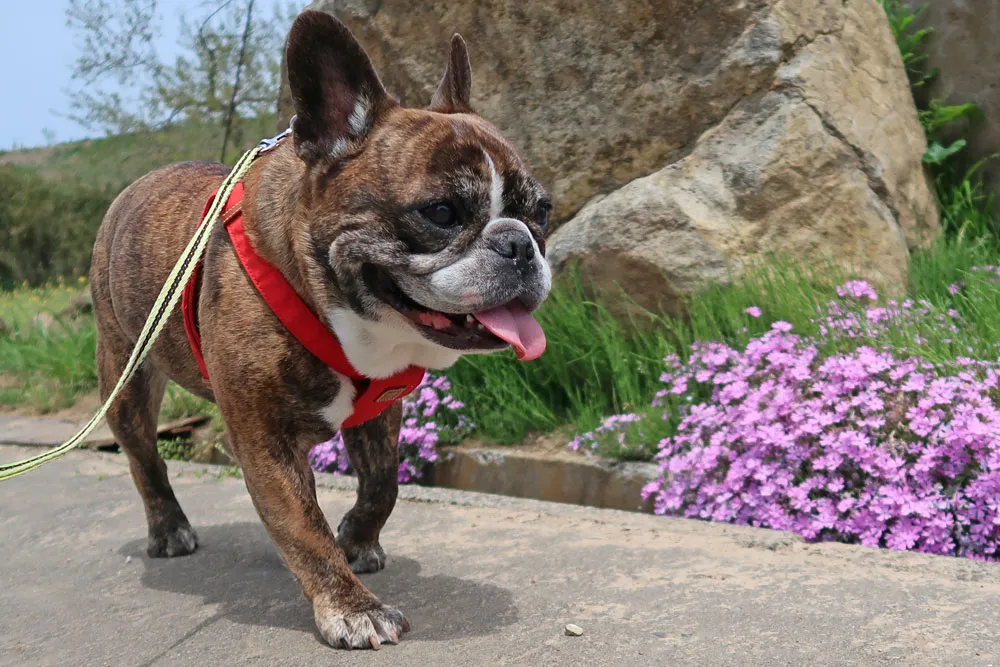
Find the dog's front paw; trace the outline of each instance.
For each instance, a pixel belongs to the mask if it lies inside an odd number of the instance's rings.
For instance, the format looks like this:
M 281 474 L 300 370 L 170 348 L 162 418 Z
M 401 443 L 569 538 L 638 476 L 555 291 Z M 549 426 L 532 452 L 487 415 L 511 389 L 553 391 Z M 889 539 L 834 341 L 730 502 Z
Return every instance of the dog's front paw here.
M 379 649 L 383 643 L 398 643 L 400 636 L 409 630 L 409 623 L 399 610 L 383 605 L 373 598 L 370 608 L 358 611 L 346 611 L 332 604 L 319 602 L 314 603 L 314 612 L 317 628 L 325 640 L 333 647 L 346 649 L 363 648 Z
M 147 554 L 152 558 L 166 558 L 187 555 L 192 553 L 197 549 L 198 541 L 195 531 L 188 523 L 184 522 L 172 529 L 163 531 L 158 531 L 157 534 L 150 533 L 147 548 Z
M 337 543 L 344 552 L 352 571 L 357 574 L 378 572 L 384 569 L 387 560 L 385 552 L 376 538 L 373 542 L 358 539 L 358 531 L 354 530 L 349 518 L 345 518 L 338 527 Z
M 349 549 L 346 545 L 343 548 L 351 569 L 356 574 L 380 572 L 386 566 L 386 555 L 380 544 L 376 543 L 373 545 L 361 546 L 353 545 Z

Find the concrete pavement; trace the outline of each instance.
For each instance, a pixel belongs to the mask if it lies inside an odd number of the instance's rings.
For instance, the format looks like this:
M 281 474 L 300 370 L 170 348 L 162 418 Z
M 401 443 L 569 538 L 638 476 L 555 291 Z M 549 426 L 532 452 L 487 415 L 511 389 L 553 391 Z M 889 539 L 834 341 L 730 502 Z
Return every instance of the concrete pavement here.
M 223 476 L 213 467 L 172 463 L 175 491 L 200 536 L 199 552 L 180 559 L 152 560 L 146 558 L 144 514 L 121 456 L 78 452 L 0 486 L 0 665 L 431 665 L 920 665 L 1000 665 L 1000 565 L 833 545 L 806 545 L 792 535 L 437 489 L 406 489 L 381 539 L 390 557 L 386 571 L 362 579 L 383 600 L 404 610 L 414 627 L 399 645 L 372 652 L 342 652 L 324 646 L 313 629 L 311 610 L 260 525 L 241 480 Z M 353 503 L 350 482 L 324 478 L 319 500 L 332 523 Z M 0 460 L 20 458 L 39 450 L 0 446 Z M 583 637 L 565 637 L 562 628 L 571 621 L 585 629 Z

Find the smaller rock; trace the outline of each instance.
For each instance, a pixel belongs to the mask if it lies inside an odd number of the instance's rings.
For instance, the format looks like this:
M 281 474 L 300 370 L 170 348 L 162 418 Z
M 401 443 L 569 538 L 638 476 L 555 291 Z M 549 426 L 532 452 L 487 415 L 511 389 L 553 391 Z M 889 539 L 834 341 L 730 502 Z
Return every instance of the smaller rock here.
M 131 563 L 132 559 L 132 557 L 131 556 L 127 556 L 125 560 L 126 564 Z
M 92 296 L 89 290 L 80 292 L 73 296 L 66 307 L 62 312 L 63 315 L 73 318 L 91 314 L 93 311 L 93 305 Z
M 583 635 L 584 631 L 581 627 L 571 623 L 565 626 L 565 635 L 568 636 L 574 637 Z
M 190 459 L 192 462 L 213 464 L 220 465 L 234 465 L 236 462 L 223 445 L 214 439 L 210 439 L 202 442 L 198 442 L 193 446 Z

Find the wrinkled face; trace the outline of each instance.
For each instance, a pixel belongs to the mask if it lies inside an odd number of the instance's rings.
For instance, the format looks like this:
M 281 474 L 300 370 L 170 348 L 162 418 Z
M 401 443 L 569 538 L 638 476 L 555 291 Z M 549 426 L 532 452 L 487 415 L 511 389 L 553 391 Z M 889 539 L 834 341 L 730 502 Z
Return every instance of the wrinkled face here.
M 497 129 L 473 112 L 470 105 L 471 69 L 464 40 L 454 35 L 445 74 L 427 110 L 405 109 L 388 95 L 360 45 L 343 25 L 324 13 L 306 11 L 293 24 L 287 54 L 289 82 L 297 113 L 293 133 L 295 149 L 307 168 L 299 217 L 306 221 L 312 255 L 333 291 L 327 317 L 351 360 L 363 359 L 370 374 L 377 375 L 407 362 L 439 367 L 453 362 L 462 351 L 486 352 L 512 345 L 522 359 L 536 358 L 545 348 L 545 336 L 531 314 L 544 300 L 551 286 L 551 275 L 543 253 L 551 205 L 547 195 Z M 421 348 L 383 364 L 377 350 L 395 350 Z
M 381 126 L 373 130 L 363 153 L 336 178 L 352 184 L 340 217 L 349 217 L 351 222 L 338 221 L 339 235 L 329 245 L 330 266 L 352 309 L 367 320 L 398 324 L 400 318 L 432 342 L 457 350 L 493 350 L 508 345 L 475 316 L 501 307 L 532 312 L 543 302 L 551 286 L 551 274 L 544 256 L 544 241 L 551 204 L 545 191 L 528 173 L 518 156 L 493 127 L 474 115 L 399 110 Z

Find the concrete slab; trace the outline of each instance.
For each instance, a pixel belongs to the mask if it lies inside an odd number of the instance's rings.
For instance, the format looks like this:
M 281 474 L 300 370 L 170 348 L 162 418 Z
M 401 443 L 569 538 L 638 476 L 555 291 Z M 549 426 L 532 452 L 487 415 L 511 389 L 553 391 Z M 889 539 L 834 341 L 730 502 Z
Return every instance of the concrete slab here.
M 241 480 L 220 476 L 218 467 L 171 464 L 177 494 L 199 532 L 202 548 L 190 557 L 156 561 L 146 558 L 143 512 L 121 456 L 76 451 L 68 457 L 0 485 L 0 665 L 492 665 L 1000 665 L 1000 569 L 997 565 L 836 545 L 808 545 L 787 534 L 439 489 L 407 488 L 382 537 L 390 557 L 386 571 L 362 578 L 380 598 L 401 607 L 415 628 L 398 646 L 387 646 L 377 653 L 345 653 L 324 646 L 313 629 L 310 609 L 258 521 Z M 352 504 L 351 481 L 324 477 L 318 496 L 333 522 Z M 0 460 L 20 458 L 38 450 L 2 447 Z M 581 638 L 563 635 L 567 622 L 584 628 Z
M 0 443 L 33 446 L 56 446 L 70 439 L 87 423 L 88 419 L 66 419 L 54 417 L 24 416 L 0 415 Z M 103 423 L 88 437 L 87 442 L 101 441 L 113 439 L 110 429 Z

